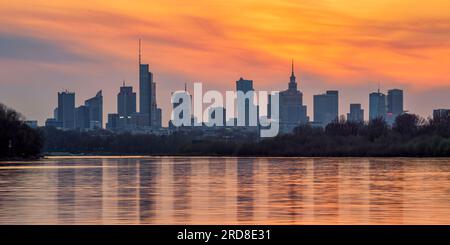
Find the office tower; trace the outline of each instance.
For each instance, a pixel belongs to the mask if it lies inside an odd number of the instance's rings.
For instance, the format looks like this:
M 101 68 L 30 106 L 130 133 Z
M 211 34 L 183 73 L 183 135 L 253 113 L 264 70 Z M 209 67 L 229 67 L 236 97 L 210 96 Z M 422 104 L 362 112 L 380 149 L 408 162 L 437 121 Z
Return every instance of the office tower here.
M 286 133 L 292 132 L 293 129 L 299 125 L 307 123 L 310 120 L 307 116 L 307 107 L 303 103 L 303 94 L 297 89 L 297 85 L 296 78 L 294 74 L 294 66 L 292 61 L 290 81 L 288 85 L 288 89 L 279 93 L 279 103 L 280 109 L 279 111 L 280 129 L 281 132 Z M 272 114 L 270 110 L 270 114 Z
M 141 43 L 139 39 L 139 107 L 140 113 L 144 116 L 148 117 L 148 126 L 160 127 L 161 123 L 161 116 L 159 111 L 157 107 L 156 98 L 156 85 L 153 81 L 153 73 L 149 71 L 149 64 L 141 64 Z
M 133 90 L 132 86 L 125 86 L 125 82 L 124 82 L 122 87 L 120 87 L 120 91 L 117 96 L 117 111 L 119 115 L 119 116 L 123 116 L 126 117 L 134 115 L 136 112 L 136 94 Z
M 90 128 L 90 109 L 88 106 L 84 105 L 80 106 L 75 109 L 75 128 L 78 129 L 85 130 Z
M 140 68 L 139 87 L 140 85 L 139 92 L 139 108 L 141 114 L 146 114 L 149 118 L 150 120 L 151 114 L 150 116 L 151 110 L 151 103 L 152 105 L 151 97 L 152 91 L 151 92 L 152 85 L 153 75 L 152 73 L 148 71 L 148 64 L 140 64 Z
M 450 109 L 436 109 L 434 110 L 433 111 L 433 119 L 436 120 L 445 119 L 450 118 Z
M 88 127 L 86 127 L 90 129 L 101 128 L 103 127 L 103 99 L 102 92 L 101 90 L 97 92 L 96 96 L 89 99 L 85 101 L 85 105 L 88 109 Z
M 106 128 L 110 130 L 114 130 L 118 128 L 118 124 L 119 116 L 117 113 L 111 113 L 109 114 L 108 115 L 108 120 L 106 126 Z
M 361 104 L 350 104 L 350 111 L 351 112 L 347 113 L 347 121 L 356 122 L 363 122 L 364 120 L 364 111 L 361 107 Z
M 369 95 L 369 120 L 372 120 L 380 117 L 386 120 L 387 111 L 386 102 L 386 96 L 378 90 L 377 92 L 374 92 Z
M 403 108 L 403 91 L 399 89 L 392 89 L 388 91 L 387 100 L 387 122 L 392 125 L 395 121 L 396 117 L 403 113 L 404 109 Z
M 75 125 L 75 93 L 66 91 L 63 91 L 58 93 L 58 121 L 62 121 L 62 128 L 67 129 L 73 129 Z
M 326 91 L 326 94 L 315 95 L 313 100 L 314 104 L 314 121 L 315 123 L 324 127 L 331 122 L 338 118 L 338 91 L 333 90 L 331 91 Z
M 59 111 L 58 113 L 58 107 L 56 107 L 53 111 L 53 119 L 58 120 L 58 115 Z
M 245 101 L 239 101 L 239 98 L 237 101 L 237 118 L 245 117 L 245 126 L 250 126 L 250 106 L 255 106 L 253 100 L 254 96 L 252 96 L 248 98 L 245 96 L 246 93 L 250 91 L 254 91 L 253 85 L 253 81 L 244 79 L 241 77 L 240 79 L 236 81 L 236 91 L 240 91 L 244 93 Z M 244 110 L 239 110 L 239 108 L 243 109 Z M 246 115 L 242 115 L 243 112 Z

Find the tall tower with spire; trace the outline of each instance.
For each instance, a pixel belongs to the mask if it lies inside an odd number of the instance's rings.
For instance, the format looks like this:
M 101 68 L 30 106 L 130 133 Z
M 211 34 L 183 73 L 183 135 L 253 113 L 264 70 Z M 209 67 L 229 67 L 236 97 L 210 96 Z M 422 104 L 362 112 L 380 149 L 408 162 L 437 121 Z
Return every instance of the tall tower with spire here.
M 291 69 L 291 73 L 289 85 L 289 90 L 297 90 L 297 87 L 296 78 L 294 74 L 294 63 L 292 59 Z
M 281 132 L 286 133 L 292 132 L 294 128 L 301 124 L 307 123 L 310 120 L 307 116 L 307 109 L 305 105 L 303 105 L 303 96 L 302 92 L 298 90 L 296 79 L 294 72 L 294 64 L 292 59 L 291 68 L 291 74 L 290 79 L 287 90 L 280 92 L 279 97 L 279 107 L 280 105 L 279 116 L 280 128 Z

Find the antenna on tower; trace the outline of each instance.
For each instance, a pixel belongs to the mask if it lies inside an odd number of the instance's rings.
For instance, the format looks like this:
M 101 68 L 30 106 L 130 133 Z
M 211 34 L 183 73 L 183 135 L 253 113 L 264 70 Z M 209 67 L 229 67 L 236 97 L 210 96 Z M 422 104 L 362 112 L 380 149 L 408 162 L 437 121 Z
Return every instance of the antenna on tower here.
M 141 63 L 141 38 L 139 38 L 139 66 Z
M 378 93 L 380 93 L 381 82 L 379 80 L 378 85 Z
M 292 58 L 291 63 L 291 74 L 294 74 L 294 62 Z
M 187 86 L 185 82 L 184 84 L 184 89 L 186 93 L 187 91 Z

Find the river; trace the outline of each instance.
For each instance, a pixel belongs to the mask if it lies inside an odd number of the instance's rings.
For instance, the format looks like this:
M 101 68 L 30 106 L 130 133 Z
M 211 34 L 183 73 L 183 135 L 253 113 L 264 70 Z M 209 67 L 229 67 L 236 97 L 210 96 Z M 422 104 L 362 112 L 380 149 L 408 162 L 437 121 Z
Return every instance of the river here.
M 53 157 L 31 162 L 0 162 L 0 224 L 296 224 L 450 224 L 450 159 L 418 158 L 239 158 L 217 157 Z

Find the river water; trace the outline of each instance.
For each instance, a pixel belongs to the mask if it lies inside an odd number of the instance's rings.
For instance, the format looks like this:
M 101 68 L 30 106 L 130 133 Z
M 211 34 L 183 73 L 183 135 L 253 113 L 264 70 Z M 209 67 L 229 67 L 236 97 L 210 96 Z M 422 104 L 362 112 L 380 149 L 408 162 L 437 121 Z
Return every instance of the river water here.
M 450 159 L 416 158 L 245 158 L 211 157 L 53 157 L 33 162 L 0 162 L 0 224 L 450 224 Z

